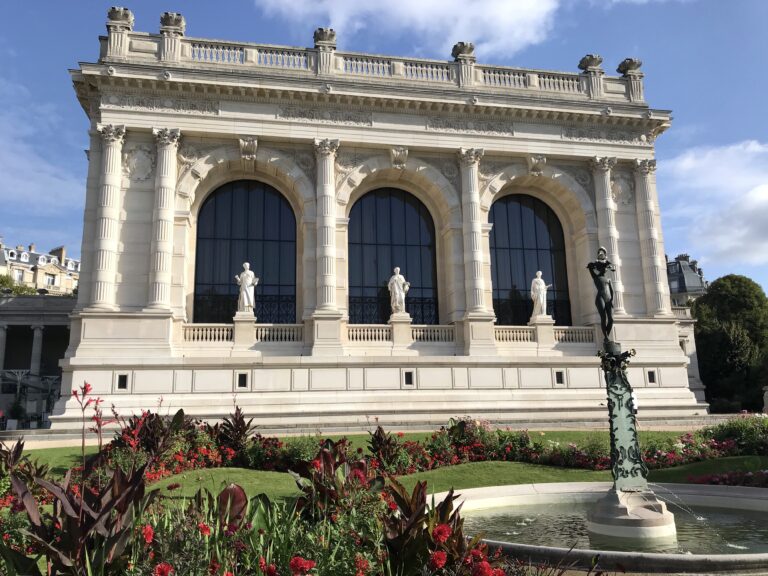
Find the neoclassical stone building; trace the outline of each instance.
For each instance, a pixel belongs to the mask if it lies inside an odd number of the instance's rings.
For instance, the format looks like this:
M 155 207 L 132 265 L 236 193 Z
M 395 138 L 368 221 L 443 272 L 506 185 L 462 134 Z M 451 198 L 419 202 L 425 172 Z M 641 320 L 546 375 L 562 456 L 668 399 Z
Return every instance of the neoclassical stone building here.
M 153 406 L 161 395 L 167 405 L 212 418 L 229 412 L 234 398 L 263 425 L 273 427 L 352 427 L 374 422 L 425 424 L 464 414 L 501 421 L 604 417 L 605 393 L 598 366 L 594 287 L 585 267 L 602 245 L 615 265 L 616 340 L 638 352 L 630 370 L 644 416 L 704 414 L 701 384 L 687 373 L 691 345 L 670 304 L 655 177 L 654 140 L 670 125 L 670 112 L 650 108 L 645 101 L 639 60 L 625 59 L 614 77 L 606 74 L 597 55 L 583 57 L 577 74 L 478 65 L 472 44 L 456 43 L 450 62 L 337 51 L 334 30 L 317 29 L 310 49 L 189 38 L 181 14 L 163 13 L 159 34 L 136 33 L 129 9 L 112 8 L 98 60 L 71 71 L 75 89 L 91 125 L 79 299 L 72 320 L 72 339 L 63 366 L 66 379 L 57 426 L 76 416 L 65 389 L 87 381 L 122 412 Z M 234 279 L 247 260 L 260 280 L 256 290 L 255 320 L 235 318 L 238 290 Z M 387 281 L 396 265 L 411 285 L 405 304 L 412 320 L 390 319 Z M 548 318 L 531 323 L 530 282 L 539 269 L 548 285 Z

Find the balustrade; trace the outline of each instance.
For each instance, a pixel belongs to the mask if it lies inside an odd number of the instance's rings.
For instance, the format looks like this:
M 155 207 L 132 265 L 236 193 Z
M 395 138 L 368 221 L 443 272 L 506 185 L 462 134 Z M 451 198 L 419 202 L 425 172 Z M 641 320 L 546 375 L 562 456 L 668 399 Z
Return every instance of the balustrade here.
M 373 343 L 380 342 L 392 342 L 392 330 L 390 325 L 379 325 L 367 324 L 365 325 L 347 325 L 347 338 L 349 342 Z
M 573 94 L 586 94 L 586 89 L 578 75 L 543 73 L 538 74 L 540 90 L 544 91 L 568 93 Z
M 589 344 L 594 343 L 594 338 L 595 336 L 594 329 L 589 327 L 554 327 L 554 336 L 555 342 L 577 344 Z
M 224 64 L 244 64 L 244 47 L 228 44 L 223 44 L 207 42 L 196 42 L 191 42 L 191 52 L 190 56 L 193 61 L 209 63 Z
M 421 326 L 412 326 L 412 338 L 414 342 L 441 343 L 452 343 L 455 339 L 455 332 L 453 326 L 419 325 Z
M 303 342 L 303 324 L 256 324 L 256 341 L 266 343 L 278 343 Z
M 295 50 L 279 48 L 273 48 L 257 47 L 254 52 L 254 65 L 259 66 L 291 70 L 309 70 L 314 68 L 314 58 L 310 57 L 310 53 L 305 50 Z
M 203 343 L 208 344 L 233 342 L 233 325 L 227 324 L 190 324 L 184 326 L 184 341 L 188 342 Z
M 691 311 L 690 307 L 680 306 L 673 306 L 672 311 L 675 317 L 679 319 L 683 319 L 688 320 L 692 319 Z
M 352 56 L 342 55 L 343 70 L 345 74 L 383 78 L 392 76 L 392 62 L 388 59 L 377 58 L 365 56 Z
M 497 88 L 527 88 L 527 75 L 524 71 L 494 68 L 480 68 L 482 75 L 482 84 L 486 86 Z
M 535 343 L 535 329 L 531 327 L 499 326 L 495 326 L 495 338 L 497 343 Z
M 453 64 L 444 64 L 427 62 L 409 61 L 404 61 L 404 77 L 409 80 L 445 83 L 456 83 L 456 73 Z

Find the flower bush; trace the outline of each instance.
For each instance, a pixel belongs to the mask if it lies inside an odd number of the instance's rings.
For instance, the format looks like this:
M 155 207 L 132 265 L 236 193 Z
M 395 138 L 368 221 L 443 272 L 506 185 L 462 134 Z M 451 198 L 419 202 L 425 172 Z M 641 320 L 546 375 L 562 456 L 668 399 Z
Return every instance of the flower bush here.
M 698 476 L 690 476 L 687 478 L 688 482 L 698 484 L 726 485 L 727 486 L 742 486 L 760 488 L 768 488 L 768 470 L 763 470 L 754 472 L 731 472 Z

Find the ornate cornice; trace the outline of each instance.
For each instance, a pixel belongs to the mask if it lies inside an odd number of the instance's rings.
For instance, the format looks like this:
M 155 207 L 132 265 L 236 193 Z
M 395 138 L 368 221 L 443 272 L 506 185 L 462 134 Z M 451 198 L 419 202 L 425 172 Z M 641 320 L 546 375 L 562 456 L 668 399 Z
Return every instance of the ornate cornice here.
M 204 115 L 218 115 L 220 111 L 218 101 L 200 98 L 180 98 L 176 96 L 148 96 L 132 94 L 102 93 L 100 105 L 102 109 L 110 109 L 140 111 L 165 112 L 172 113 Z

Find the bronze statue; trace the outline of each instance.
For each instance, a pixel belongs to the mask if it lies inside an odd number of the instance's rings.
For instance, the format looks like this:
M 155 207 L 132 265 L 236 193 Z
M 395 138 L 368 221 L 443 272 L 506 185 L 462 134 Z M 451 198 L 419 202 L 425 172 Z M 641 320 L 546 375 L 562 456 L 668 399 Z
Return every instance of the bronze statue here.
M 611 278 L 605 273 L 608 271 L 614 271 L 615 267 L 607 258 L 607 250 L 603 247 L 599 247 L 597 255 L 597 260 L 589 263 L 587 267 L 597 289 L 597 294 L 595 300 L 595 304 L 598 310 L 601 321 L 601 327 L 605 340 L 608 341 L 614 324 L 613 315 L 613 306 L 614 292 Z

